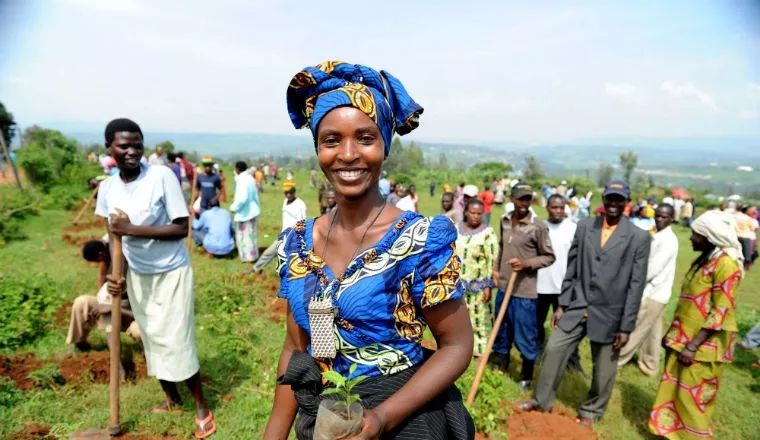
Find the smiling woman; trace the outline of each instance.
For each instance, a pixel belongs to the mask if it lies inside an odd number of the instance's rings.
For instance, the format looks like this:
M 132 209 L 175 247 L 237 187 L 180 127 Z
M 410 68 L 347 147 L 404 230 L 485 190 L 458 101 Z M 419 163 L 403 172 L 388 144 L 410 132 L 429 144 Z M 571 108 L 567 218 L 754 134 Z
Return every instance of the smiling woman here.
M 330 368 L 343 375 L 363 375 L 368 379 L 355 388 L 365 408 L 361 431 L 354 438 L 426 439 L 430 438 L 473 439 L 474 426 L 453 383 L 468 366 L 472 350 L 472 330 L 462 297 L 463 287 L 459 277 L 460 261 L 455 251 L 456 229 L 447 217 L 428 218 L 387 205 L 378 188 L 384 158 L 388 156 L 393 134 L 405 134 L 417 127 L 422 108 L 410 98 L 399 81 L 386 72 L 340 62 L 326 62 L 315 67 L 308 67 L 294 76 L 288 89 L 288 107 L 294 126 L 311 128 L 320 167 L 335 189 L 337 208 L 320 218 L 305 220 L 281 234 L 279 250 L 280 297 L 288 301 L 287 334 L 278 366 L 279 377 L 271 416 L 265 433 L 266 439 L 286 439 L 298 411 L 300 415 L 295 429 L 298 439 L 315 438 L 315 422 L 323 388 L 319 372 Z M 420 343 L 427 324 L 436 339 L 438 349 L 434 354 L 424 353 Z
M 105 142 L 107 149 L 118 165 L 119 173 L 109 177 L 101 183 L 98 191 L 96 214 L 107 219 L 109 236 L 122 236 L 123 254 L 129 266 L 125 278 L 117 279 L 108 276 L 108 290 L 113 295 L 120 295 L 126 290 L 141 334 L 149 375 L 158 378 L 166 397 L 164 403 L 152 409 L 152 413 L 166 413 L 177 409 L 181 399 L 176 383 L 185 381 L 196 404 L 196 438 L 207 438 L 216 431 L 216 424 L 203 396 L 199 363 L 195 342 L 193 273 L 188 254 L 182 239 L 187 235 L 189 213 L 177 178 L 169 168 L 164 166 L 147 166 L 140 163 L 144 151 L 142 130 L 135 122 L 124 118 L 111 121 L 105 129 Z

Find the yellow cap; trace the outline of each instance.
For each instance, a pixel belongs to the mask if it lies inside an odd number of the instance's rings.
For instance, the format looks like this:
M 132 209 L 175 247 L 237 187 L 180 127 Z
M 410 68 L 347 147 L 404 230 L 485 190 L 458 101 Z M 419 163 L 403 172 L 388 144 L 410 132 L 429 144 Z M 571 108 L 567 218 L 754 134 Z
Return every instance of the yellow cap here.
M 295 188 L 296 186 L 296 182 L 293 180 L 285 180 L 283 183 L 283 191 L 290 191 L 290 190 Z

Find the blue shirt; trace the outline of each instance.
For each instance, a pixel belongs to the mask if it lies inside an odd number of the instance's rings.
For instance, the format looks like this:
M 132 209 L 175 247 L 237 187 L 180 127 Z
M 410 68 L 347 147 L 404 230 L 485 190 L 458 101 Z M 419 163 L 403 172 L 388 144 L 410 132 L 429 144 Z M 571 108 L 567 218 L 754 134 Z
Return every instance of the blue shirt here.
M 390 193 L 391 188 L 389 180 L 385 178 L 381 178 L 379 182 L 379 187 L 380 193 L 383 198 L 387 198 Z
M 221 189 L 221 178 L 216 174 L 207 175 L 209 174 L 201 173 L 196 178 L 196 188 L 200 190 L 201 200 L 201 209 L 204 210 L 209 209 L 209 201 L 217 195 L 217 189 Z
M 254 178 L 246 171 L 235 176 L 235 192 L 233 201 L 230 206 L 230 210 L 235 213 L 234 222 L 244 222 L 256 217 L 260 214 L 260 202 Z
M 330 363 L 333 369 L 345 375 L 352 364 L 358 365 L 355 375 L 377 376 L 394 374 L 423 362 L 421 342 L 426 325 L 422 311 L 448 301 L 461 299 L 464 287 L 460 279 L 460 261 L 454 249 L 457 233 L 454 224 L 443 215 L 430 219 L 408 211 L 402 213 L 380 241 L 360 252 L 347 269 L 344 281 L 340 282 L 321 258 L 314 253 L 312 237 L 315 218 L 301 221 L 281 234 L 278 250 L 278 272 L 281 278 L 279 297 L 286 299 L 297 325 L 310 335 L 308 308 L 311 297 L 339 282 L 333 301 L 338 310 L 335 320 L 337 356 L 331 360 L 318 360 Z M 325 275 L 320 281 L 318 271 Z M 307 349 L 311 353 L 311 344 Z
M 233 233 L 231 216 L 227 210 L 218 207 L 214 207 L 204 211 L 201 215 L 199 219 L 193 220 L 193 229 L 201 230 L 206 233 L 202 243 L 205 250 L 210 253 L 216 255 L 228 255 L 235 247 Z

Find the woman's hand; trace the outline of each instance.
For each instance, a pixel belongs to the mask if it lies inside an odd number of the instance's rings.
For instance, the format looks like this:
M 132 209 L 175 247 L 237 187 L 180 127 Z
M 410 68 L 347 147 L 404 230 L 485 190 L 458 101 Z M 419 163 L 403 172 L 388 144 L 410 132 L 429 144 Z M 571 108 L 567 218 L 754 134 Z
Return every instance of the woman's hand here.
M 126 287 L 126 281 L 124 277 L 117 280 L 112 274 L 108 274 L 106 278 L 107 282 L 107 288 L 109 293 L 113 296 L 121 296 L 124 291 L 125 291 Z
M 491 298 L 491 288 L 489 287 L 487 287 L 483 289 L 482 304 L 487 304 L 490 302 Z
M 129 231 L 132 225 L 127 214 L 119 209 L 117 207 L 116 212 L 118 213 L 109 215 L 109 229 L 112 234 L 119 236 L 130 235 Z
M 354 436 L 350 437 L 350 439 L 361 440 L 370 440 L 379 439 L 384 430 L 386 423 L 380 411 L 372 409 L 364 409 L 362 427 L 362 429 L 360 433 Z
M 678 357 L 678 362 L 685 366 L 690 366 L 694 362 L 695 354 L 695 350 L 690 350 L 687 345 L 679 354 Z

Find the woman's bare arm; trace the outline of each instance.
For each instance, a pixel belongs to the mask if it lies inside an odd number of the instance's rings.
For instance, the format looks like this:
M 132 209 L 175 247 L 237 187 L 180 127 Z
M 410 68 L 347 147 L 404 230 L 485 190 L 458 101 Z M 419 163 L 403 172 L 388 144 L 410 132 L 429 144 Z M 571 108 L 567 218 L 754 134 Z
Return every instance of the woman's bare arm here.
M 263 438 L 267 440 L 283 440 L 287 439 L 298 409 L 294 394 L 289 385 L 276 385 L 273 407 L 264 433 Z M 308 344 L 308 336 L 296 323 L 289 308 L 287 314 L 287 332 L 277 369 L 277 377 L 284 375 L 293 352 L 297 350 L 301 351 L 305 351 Z
M 473 343 L 473 333 L 467 309 L 462 300 L 454 300 L 435 306 L 424 311 L 425 318 L 437 342 L 438 350 L 420 368 L 403 387 L 375 409 L 366 411 L 363 430 L 357 438 L 377 439 L 381 433 L 391 431 L 417 410 L 421 408 L 452 385 L 468 366 L 472 357 Z

